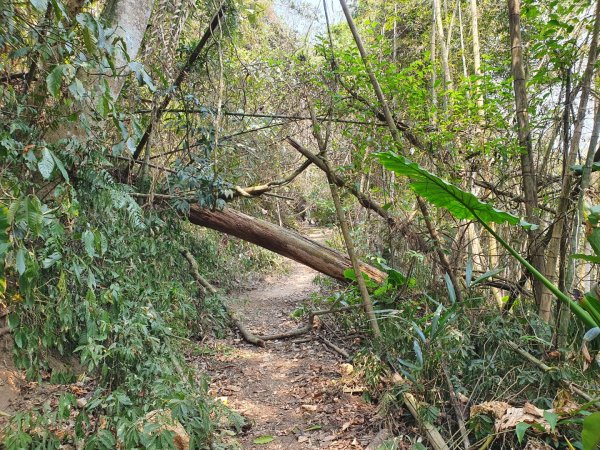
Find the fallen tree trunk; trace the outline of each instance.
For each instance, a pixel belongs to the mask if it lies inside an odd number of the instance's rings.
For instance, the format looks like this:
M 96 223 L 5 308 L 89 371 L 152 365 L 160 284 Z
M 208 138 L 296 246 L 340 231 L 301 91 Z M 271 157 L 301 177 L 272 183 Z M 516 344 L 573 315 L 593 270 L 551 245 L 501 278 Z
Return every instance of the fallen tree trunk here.
M 222 211 L 212 210 L 193 205 L 190 209 L 188 217 L 190 222 L 205 227 L 234 236 L 262 247 L 303 264 L 335 279 L 346 281 L 344 270 L 353 268 L 350 259 L 343 253 L 313 241 L 296 232 L 276 225 L 263 220 L 257 219 L 230 208 L 226 208 Z M 361 271 L 374 281 L 383 282 L 388 275 L 378 269 L 365 263 L 360 263 Z

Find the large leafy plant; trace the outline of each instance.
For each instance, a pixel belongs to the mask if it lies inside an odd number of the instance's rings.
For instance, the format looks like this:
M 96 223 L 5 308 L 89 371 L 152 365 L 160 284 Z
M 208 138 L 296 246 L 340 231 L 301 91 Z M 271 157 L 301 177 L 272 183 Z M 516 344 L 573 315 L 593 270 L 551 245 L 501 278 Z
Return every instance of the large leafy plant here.
M 377 153 L 378 157 L 383 166 L 399 175 L 409 178 L 410 188 L 418 195 L 424 198 L 436 206 L 447 209 L 457 219 L 476 220 L 515 258 L 536 278 L 542 282 L 559 300 L 567 305 L 575 315 L 589 327 L 595 328 L 600 326 L 600 316 L 595 314 L 600 311 L 600 303 L 597 297 L 592 293 L 586 294 L 583 307 L 564 293 L 526 260 L 522 255 L 503 239 L 499 235 L 490 225 L 491 223 L 517 225 L 527 228 L 536 226 L 523 221 L 515 215 L 496 209 L 487 203 L 483 202 L 474 195 L 459 188 L 438 177 L 407 158 L 390 151 Z

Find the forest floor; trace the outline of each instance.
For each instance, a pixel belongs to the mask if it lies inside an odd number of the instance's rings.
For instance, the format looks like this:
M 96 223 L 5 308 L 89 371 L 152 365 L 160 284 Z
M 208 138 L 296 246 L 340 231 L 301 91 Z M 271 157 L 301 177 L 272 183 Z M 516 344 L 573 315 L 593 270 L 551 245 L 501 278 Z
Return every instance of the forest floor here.
M 211 357 L 199 360 L 200 368 L 211 376 L 211 393 L 243 416 L 248 424 L 245 432 L 236 438 L 242 449 L 366 449 L 380 431 L 381 419 L 378 418 L 375 406 L 362 399 L 363 390 L 343 357 L 333 352 L 320 341 L 298 342 L 292 340 L 268 341 L 264 348 L 251 345 L 234 336 L 211 343 L 218 349 Z M 303 325 L 289 316 L 295 309 L 306 303 L 311 293 L 318 289 L 313 282 L 316 272 L 298 263 L 291 262 L 289 273 L 266 278 L 253 289 L 230 296 L 229 303 L 238 314 L 247 328 L 256 335 L 266 335 L 291 331 Z M 323 238 L 323 231 L 314 229 L 309 237 L 317 240 Z M 308 334 L 295 339 L 305 341 Z

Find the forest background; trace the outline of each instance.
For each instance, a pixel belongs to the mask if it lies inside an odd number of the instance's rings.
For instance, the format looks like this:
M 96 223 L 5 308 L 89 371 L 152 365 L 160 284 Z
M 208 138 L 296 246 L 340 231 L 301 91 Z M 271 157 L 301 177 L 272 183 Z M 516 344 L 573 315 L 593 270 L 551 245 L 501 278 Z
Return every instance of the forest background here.
M 192 447 L 218 446 L 218 431 L 239 419 L 206 395 L 206 380 L 184 362 L 189 341 L 223 333 L 228 319 L 220 294 L 201 297 L 183 254 L 192 253 L 205 277 L 225 290 L 244 281 L 244 274 L 277 270 L 278 260 L 249 241 L 306 264 L 341 282 L 325 288 L 319 305 L 364 305 L 365 311 L 339 315 L 340 324 L 366 335 L 354 361 L 391 428 L 406 420 L 437 428 L 450 447 L 534 445 L 594 449 L 600 435 L 598 396 L 600 313 L 597 265 L 600 261 L 598 188 L 600 105 L 597 93 L 600 3 L 586 0 L 552 1 L 360 1 L 343 14 L 328 1 L 315 8 L 256 1 L 127 0 L 87 1 L 34 0 L 1 2 L 0 157 L 0 289 L 5 346 L 29 379 L 59 384 L 90 379 L 95 393 L 83 410 L 69 394 L 47 411 L 24 411 L 10 417 L 3 433 L 7 448 L 57 447 L 63 442 L 82 442 L 89 448 L 170 446 L 170 433 L 144 420 L 148 412 L 167 407 L 192 437 Z M 544 412 L 539 420 L 522 421 L 508 432 L 499 428 L 490 412 L 467 416 L 455 399 L 460 393 L 470 406 L 501 400 L 517 406 L 529 402 Z M 302 221 L 336 228 L 331 251 L 296 234 Z M 301 34 L 284 22 L 293 16 L 321 23 Z M 419 401 L 412 418 L 401 415 L 408 394 Z M 232 240 L 198 225 L 239 237 Z M 368 277 L 357 276 L 359 258 Z

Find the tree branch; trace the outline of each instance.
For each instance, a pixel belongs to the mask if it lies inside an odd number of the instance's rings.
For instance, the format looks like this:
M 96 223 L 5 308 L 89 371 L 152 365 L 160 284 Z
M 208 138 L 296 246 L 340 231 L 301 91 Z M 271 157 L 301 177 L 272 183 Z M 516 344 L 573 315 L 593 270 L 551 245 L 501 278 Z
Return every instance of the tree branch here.
M 209 26 L 190 55 L 186 63 L 173 83 L 171 92 L 175 92 L 180 86 L 184 80 L 188 72 L 197 60 L 208 41 L 221 22 L 227 8 L 224 2 L 213 17 Z M 147 143 L 152 129 L 152 123 L 150 123 L 146 129 L 133 155 L 133 159 L 137 159 Z M 168 106 L 172 98 L 172 93 L 166 96 L 156 112 L 155 117 L 158 121 Z

